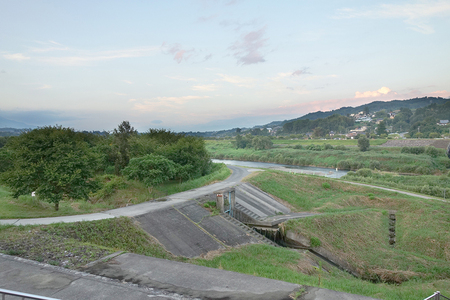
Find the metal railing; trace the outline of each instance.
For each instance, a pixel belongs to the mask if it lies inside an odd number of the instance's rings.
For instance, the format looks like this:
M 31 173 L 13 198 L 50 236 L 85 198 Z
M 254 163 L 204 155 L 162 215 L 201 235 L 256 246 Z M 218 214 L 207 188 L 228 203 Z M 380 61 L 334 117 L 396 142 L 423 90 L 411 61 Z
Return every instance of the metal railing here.
M 441 295 L 439 291 L 436 292 L 432 295 L 424 299 L 425 300 L 450 300 L 450 298 L 446 297 L 442 295 Z
M 23 300 L 27 299 L 38 300 L 59 300 L 59 299 L 41 296 L 24 293 L 3 289 L 0 288 L 0 292 L 1 300 L 14 299 L 20 298 Z M 6 298 L 7 294 L 9 296 L 14 296 Z

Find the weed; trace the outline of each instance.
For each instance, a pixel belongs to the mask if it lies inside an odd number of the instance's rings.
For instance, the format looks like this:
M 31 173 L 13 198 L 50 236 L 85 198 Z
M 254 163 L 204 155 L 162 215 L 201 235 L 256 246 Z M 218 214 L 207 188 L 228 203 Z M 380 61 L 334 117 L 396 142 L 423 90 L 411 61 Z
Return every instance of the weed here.
M 330 183 L 326 182 L 324 182 L 323 184 L 322 182 L 322 187 L 325 189 L 330 189 L 331 187 Z
M 312 236 L 310 238 L 310 244 L 312 248 L 320 247 L 322 245 L 321 241 L 316 237 Z

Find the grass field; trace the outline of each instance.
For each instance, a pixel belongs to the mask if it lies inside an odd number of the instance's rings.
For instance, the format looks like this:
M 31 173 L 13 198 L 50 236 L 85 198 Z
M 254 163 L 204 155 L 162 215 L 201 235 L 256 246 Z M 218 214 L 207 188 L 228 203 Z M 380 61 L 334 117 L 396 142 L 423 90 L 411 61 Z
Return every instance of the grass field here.
M 355 139 L 340 140 L 326 139 L 276 139 L 272 140 L 275 145 L 292 145 L 290 146 L 300 145 L 305 146 L 313 144 L 320 145 L 329 144 L 333 146 L 340 146 L 338 145 L 347 146 L 357 146 L 359 140 Z M 369 141 L 372 146 L 383 145 L 388 139 L 374 139 Z
M 288 221 L 284 229 L 299 232 L 316 240 L 328 251 L 348 261 L 366 280 L 359 279 L 334 268 L 319 269 L 317 261 L 306 253 L 264 245 L 249 245 L 220 252 L 208 258 L 185 259 L 171 256 L 162 246 L 133 223 L 132 219 L 122 218 L 67 224 L 57 224 L 41 226 L 0 226 L 0 251 L 9 254 L 70 268 L 76 268 L 118 250 L 191 263 L 312 286 L 320 286 L 325 288 L 383 299 L 423 299 L 439 289 L 446 296 L 450 295 L 450 203 L 416 198 L 377 189 L 351 185 L 333 179 L 274 171 L 265 171 L 248 178 L 248 181 L 269 193 L 289 203 L 297 211 L 319 212 L 323 214 L 311 218 Z M 30 198 L 12 199 L 6 189 L 0 189 L 0 207 L 9 208 L 11 215 L 46 216 L 54 212 L 53 207 Z M 183 188 L 178 182 L 151 191 L 162 195 L 196 187 L 228 176 L 227 168 L 221 168 L 216 175 L 195 184 L 187 182 Z M 122 205 L 131 198 L 141 201 L 136 191 L 149 192 L 145 187 L 126 182 L 126 188 L 115 191 L 109 198 L 112 203 Z M 397 221 L 396 225 L 397 241 L 395 248 L 388 246 L 388 210 L 396 210 Z M 66 202 L 67 207 L 73 207 L 78 202 Z M 98 200 L 89 209 L 103 202 Z M 110 205 L 106 200 L 102 205 Z M 65 213 L 71 214 L 69 208 Z
M 63 200 L 60 203 L 58 212 L 54 210 L 54 205 L 30 196 L 21 196 L 17 199 L 13 198 L 6 187 L 0 185 L 0 219 L 50 217 L 81 214 L 92 213 L 125 206 L 129 204 L 136 204 L 165 196 L 199 187 L 223 180 L 229 176 L 231 172 L 224 164 L 215 164 L 213 172 L 206 176 L 181 183 L 177 182 L 169 182 L 149 189 L 140 182 L 136 181 L 129 181 L 113 175 L 103 176 L 103 180 L 107 181 L 103 189 L 90 197 L 89 201 L 83 200 Z
M 390 299 L 409 299 L 405 287 L 414 287 L 415 292 L 424 296 L 433 292 L 428 288 L 438 282 L 448 286 L 443 289 L 446 295 L 450 293 L 450 203 L 416 198 L 396 193 L 358 186 L 349 185 L 332 179 L 270 171 L 265 171 L 257 176 L 251 177 L 249 181 L 265 191 L 288 202 L 299 211 L 320 212 L 324 214 L 315 217 L 288 221 L 285 230 L 292 230 L 320 241 L 321 245 L 335 255 L 348 261 L 362 277 L 370 280 L 400 285 L 398 289 L 400 296 Z M 390 247 L 388 243 L 388 210 L 396 210 L 397 221 L 396 225 L 397 241 L 395 248 Z
M 438 154 L 435 158 L 427 154 L 419 154 L 401 153 L 401 148 L 397 147 L 391 148 L 371 146 L 369 151 L 361 152 L 358 147 L 348 147 L 342 143 L 353 142 L 353 140 L 333 141 L 340 144 L 335 146 L 331 145 L 325 148 L 325 144 L 334 140 L 307 140 L 295 141 L 307 143 L 307 145 L 295 145 L 291 144 L 284 147 L 277 147 L 267 150 L 254 150 L 253 148 L 237 149 L 233 146 L 231 140 L 221 140 L 219 141 L 208 141 L 205 145 L 213 158 L 222 159 L 230 159 L 246 161 L 254 161 L 276 163 L 303 166 L 313 166 L 333 168 L 337 168 L 345 170 L 356 170 L 364 168 L 376 169 L 384 171 L 424 175 L 445 173 L 450 166 L 450 161 L 442 149 L 438 149 Z

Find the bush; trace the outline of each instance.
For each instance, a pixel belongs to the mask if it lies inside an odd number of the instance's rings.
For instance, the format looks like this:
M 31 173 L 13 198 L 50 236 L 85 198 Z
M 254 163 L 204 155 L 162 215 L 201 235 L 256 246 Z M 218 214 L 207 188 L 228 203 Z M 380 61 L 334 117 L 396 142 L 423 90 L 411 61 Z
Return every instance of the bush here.
M 322 186 L 324 189 L 328 189 L 332 187 L 331 186 L 328 182 L 324 182 L 323 184 L 322 182 Z
M 415 154 L 417 155 L 425 153 L 425 147 L 402 147 L 401 153 L 406 153 Z
M 324 143 L 324 150 L 331 150 L 335 148 L 331 145 L 326 143 L 325 145 Z
M 371 177 L 372 175 L 372 171 L 370 169 L 365 168 L 358 170 L 356 173 L 357 176 L 366 177 Z
M 319 247 L 321 246 L 321 242 L 317 237 L 311 236 L 310 239 L 310 246 L 314 248 L 315 247 Z
M 350 170 L 351 168 L 351 161 L 347 160 L 342 160 L 338 162 L 337 167 L 338 169 L 345 170 Z
M 322 151 L 322 147 L 319 145 L 311 144 L 307 146 L 306 147 L 307 150 L 316 151 Z
M 369 168 L 373 170 L 378 169 L 378 171 L 381 167 L 381 163 L 380 162 L 375 160 L 371 160 L 369 164 Z
M 298 144 L 294 146 L 294 149 L 303 149 L 303 146 L 299 144 Z
M 436 157 L 440 155 L 440 151 L 436 148 L 434 146 L 431 146 L 427 147 L 425 152 L 430 156 L 435 158 Z
M 347 150 L 347 146 L 346 148 L 344 145 L 339 145 L 334 148 L 336 150 L 340 150 L 344 151 Z
M 361 152 L 362 151 L 368 151 L 370 146 L 370 142 L 368 138 L 365 136 L 361 136 L 358 140 L 358 146 Z

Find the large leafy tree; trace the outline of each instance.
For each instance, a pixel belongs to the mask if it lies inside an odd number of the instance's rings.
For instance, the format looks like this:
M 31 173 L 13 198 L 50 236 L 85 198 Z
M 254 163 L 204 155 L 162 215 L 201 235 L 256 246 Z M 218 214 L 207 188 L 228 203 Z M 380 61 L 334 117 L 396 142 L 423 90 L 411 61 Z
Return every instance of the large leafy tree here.
M 133 179 L 141 181 L 145 183 L 149 187 L 156 185 L 173 178 L 177 173 L 178 169 L 180 166 L 163 156 L 153 154 L 149 154 L 142 157 L 136 158 L 132 158 L 129 163 L 127 167 L 123 169 L 122 173 L 129 179 Z
M 89 192 L 95 189 L 96 185 L 92 178 L 94 170 L 97 164 L 97 159 L 89 150 L 87 143 L 83 140 L 83 136 L 72 129 L 59 126 L 54 127 L 48 126 L 23 133 L 19 136 L 11 139 L 7 146 L 13 166 L 7 171 L 2 174 L 2 179 L 12 190 L 14 197 L 29 194 L 35 191 L 38 197 L 55 204 L 55 210 L 59 210 L 59 203 L 64 197 L 80 199 L 88 197 Z
M 119 124 L 117 129 L 114 129 L 114 139 L 117 146 L 118 154 L 116 158 L 116 173 L 119 174 L 120 170 L 127 166 L 130 159 L 130 144 L 129 139 L 137 133 L 134 128 L 130 125 L 129 121 L 124 121 L 120 124 Z

